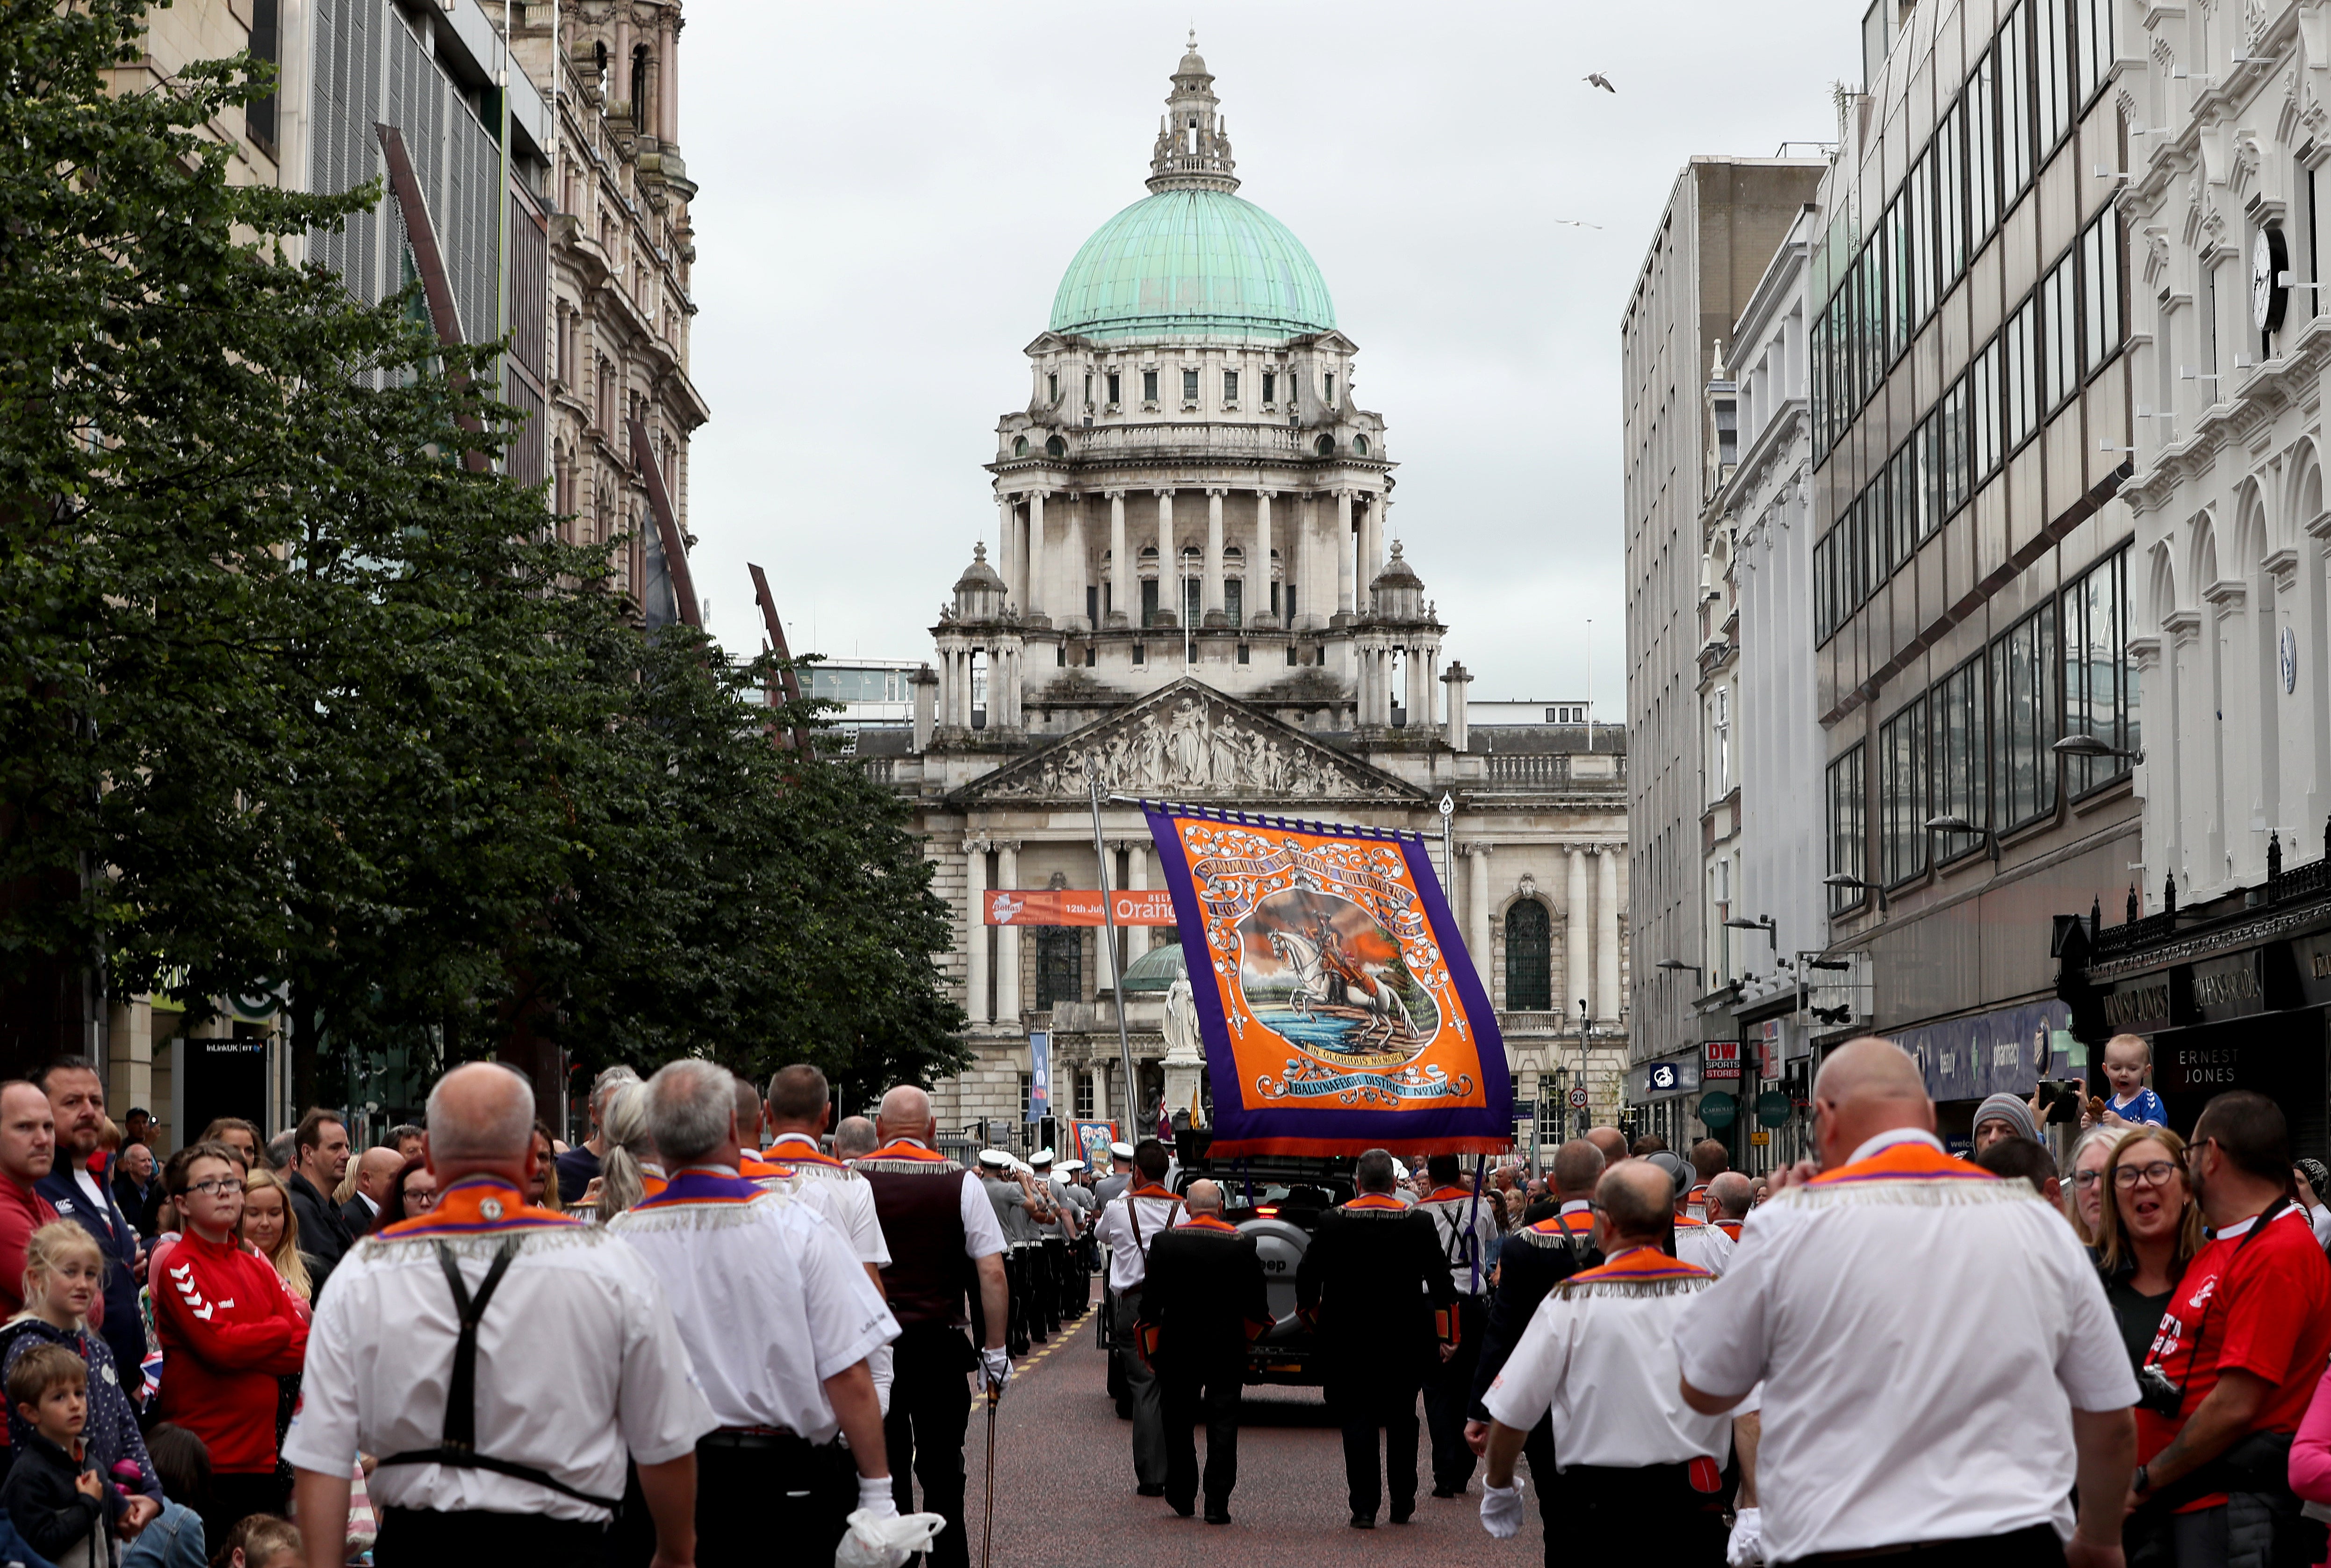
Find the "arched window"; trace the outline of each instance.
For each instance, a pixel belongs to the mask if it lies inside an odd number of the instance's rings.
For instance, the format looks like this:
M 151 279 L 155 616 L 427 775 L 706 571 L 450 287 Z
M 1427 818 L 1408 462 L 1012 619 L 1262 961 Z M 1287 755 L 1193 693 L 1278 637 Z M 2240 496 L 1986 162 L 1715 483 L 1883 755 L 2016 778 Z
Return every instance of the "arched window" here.
M 1057 459 L 1065 457 L 1067 450 L 1064 441 L 1061 437 L 1054 435 L 1047 440 L 1045 449 L 1047 456 Z
M 1363 435 L 1356 435 L 1353 441 L 1353 449 L 1356 455 L 1365 457 L 1370 451 L 1368 440 Z
M 1028 455 L 1029 450 L 1029 443 L 1025 436 L 1015 438 L 1013 450 L 1013 457 L 1024 457 Z
M 1334 456 L 1335 443 L 1332 436 L 1323 435 L 1318 438 L 1316 446 L 1317 455 L 1323 458 Z
M 1049 927 L 1039 929 L 1036 935 L 1036 1009 L 1048 1009 L 1061 1002 L 1081 1002 L 1082 933 L 1073 928 Z
M 1529 898 L 1513 904 L 1506 917 L 1506 1007 L 1512 1011 L 1552 1011 L 1550 918 L 1546 905 Z

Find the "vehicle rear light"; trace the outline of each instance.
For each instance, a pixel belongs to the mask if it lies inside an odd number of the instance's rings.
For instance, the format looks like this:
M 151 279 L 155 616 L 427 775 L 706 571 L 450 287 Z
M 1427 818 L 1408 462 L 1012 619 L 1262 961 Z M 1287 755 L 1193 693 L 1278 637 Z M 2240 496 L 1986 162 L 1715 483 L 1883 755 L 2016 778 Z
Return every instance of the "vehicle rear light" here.
M 1277 1205 L 1263 1205 L 1256 1208 L 1255 1213 L 1261 1216 L 1275 1216 L 1279 1212 Z

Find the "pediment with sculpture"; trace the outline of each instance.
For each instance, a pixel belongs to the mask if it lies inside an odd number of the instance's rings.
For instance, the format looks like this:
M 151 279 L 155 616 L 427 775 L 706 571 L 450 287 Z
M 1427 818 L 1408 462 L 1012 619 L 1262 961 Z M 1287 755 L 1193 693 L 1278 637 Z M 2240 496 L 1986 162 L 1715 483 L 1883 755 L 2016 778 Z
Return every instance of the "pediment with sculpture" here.
M 1187 678 L 955 791 L 956 801 L 1082 801 L 1088 798 L 1088 768 L 1098 768 L 1103 793 L 1193 802 L 1230 801 L 1261 803 L 1344 801 L 1408 802 L 1425 798 L 1415 787 Z

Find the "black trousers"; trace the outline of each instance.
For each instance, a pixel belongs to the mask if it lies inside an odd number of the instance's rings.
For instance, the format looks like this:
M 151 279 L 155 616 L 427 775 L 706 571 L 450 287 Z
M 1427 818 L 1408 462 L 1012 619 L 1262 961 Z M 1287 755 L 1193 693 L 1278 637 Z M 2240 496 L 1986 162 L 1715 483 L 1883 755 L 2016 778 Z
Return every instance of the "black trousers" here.
M 1546 1568 L 1556 1568 L 1556 1545 L 1567 1518 L 1567 1494 L 1564 1487 L 1564 1478 L 1556 1466 L 1549 1416 L 1542 1418 L 1525 1438 L 1523 1454 L 1530 1468 L 1542 1524 Z M 1565 1557 L 1568 1552 L 1567 1541 L 1562 1541 Z
M 1693 1486 L 1689 1464 L 1676 1464 L 1638 1468 L 1572 1467 L 1564 1473 L 1565 1554 L 1640 1553 L 1646 1521 L 1656 1521 L 1661 1561 L 1679 1568 L 1723 1568 L 1729 1532 L 1725 1517 L 1720 1478 L 1713 1478 L 1717 1489 L 1702 1494 Z
M 858 1501 L 857 1470 L 852 1453 L 838 1440 L 816 1447 L 800 1440 L 759 1440 L 756 1446 L 741 1447 L 725 1434 L 714 1433 L 700 1440 L 697 1449 L 697 1560 L 699 1563 L 753 1563 L 772 1544 L 783 1544 L 784 1554 L 807 1563 L 830 1563 Z
M 971 1403 L 968 1374 L 978 1366 L 978 1357 L 962 1331 L 933 1325 L 906 1327 L 893 1345 L 894 1373 L 890 1407 L 885 1420 L 885 1439 L 896 1503 L 900 1513 L 920 1511 L 939 1514 L 948 1522 L 926 1557 L 930 1568 L 967 1568 L 968 1555 L 965 1513 L 966 1476 L 964 1449 Z M 921 1489 L 919 1510 L 913 1497 L 916 1482 Z
M 1047 1238 L 1042 1245 L 1047 1296 L 1051 1305 L 1052 1324 L 1056 1332 L 1061 1323 L 1073 1318 L 1079 1308 L 1070 1295 L 1069 1282 L 1069 1245 L 1065 1238 Z
M 1004 1257 L 1007 1292 L 1007 1330 L 1005 1346 L 1009 1354 L 1015 1358 L 1028 1354 L 1032 1340 L 1024 1250 L 1016 1246 L 1007 1246 Z
M 374 1560 L 378 1568 L 446 1568 L 456 1562 L 526 1563 L 530 1568 L 602 1568 L 607 1561 L 607 1526 L 530 1515 L 479 1511 L 442 1512 L 390 1507 L 381 1512 Z
M 1224 1509 L 1237 1481 L 1238 1427 L 1243 1383 L 1243 1354 L 1196 1360 L 1187 1364 L 1169 1359 L 1158 1371 L 1166 1450 L 1166 1498 L 1176 1510 L 1194 1507 L 1201 1482 L 1195 1449 L 1195 1427 L 1202 1421 L 1206 1427 L 1207 1449 L 1203 1479 L 1204 1498 L 1209 1509 Z
M 1389 1487 L 1392 1514 L 1403 1518 L 1413 1511 L 1418 1486 L 1419 1377 L 1394 1374 L 1374 1378 L 1343 1377 L 1325 1391 L 1341 1429 L 1350 1508 L 1353 1515 L 1374 1518 Z M 1378 1430 L 1384 1433 L 1384 1455 L 1380 1468 L 1377 1444 Z
M 1427 1373 L 1422 1392 L 1426 1421 L 1431 1440 L 1432 1473 L 1435 1487 L 1464 1491 L 1474 1471 L 1477 1459 L 1463 1437 L 1486 1316 L 1484 1297 L 1468 1295 L 1459 1298 L 1460 1336 L 1455 1354 L 1448 1362 L 1438 1364 Z
M 200 1509 L 206 1541 L 223 1542 L 236 1522 L 254 1513 L 287 1516 L 290 1511 L 290 1487 L 289 1479 L 270 1471 L 252 1473 L 221 1473 L 213 1475 L 206 1508 Z
M 1883 1563 L 1889 1568 L 2060 1568 L 2065 1560 L 2062 1544 L 2050 1525 L 2041 1524 L 2001 1535 L 1925 1544 L 1873 1558 L 1849 1554 L 1841 1556 L 1817 1554 L 1795 1562 L 1804 1564 Z

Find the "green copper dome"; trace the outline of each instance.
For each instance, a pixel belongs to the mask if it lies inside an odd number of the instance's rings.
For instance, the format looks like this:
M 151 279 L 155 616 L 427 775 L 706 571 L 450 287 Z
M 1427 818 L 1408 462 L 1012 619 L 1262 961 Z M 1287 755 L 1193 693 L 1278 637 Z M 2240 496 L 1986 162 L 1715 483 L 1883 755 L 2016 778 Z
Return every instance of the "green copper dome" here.
M 1335 328 L 1337 321 L 1327 286 L 1310 255 L 1289 230 L 1255 204 L 1220 189 L 1168 188 L 1158 191 L 1117 214 L 1085 242 L 1069 267 L 1056 295 L 1050 323 L 1052 331 L 1104 339 L 1133 337 L 1179 336 L 1278 340 Z

